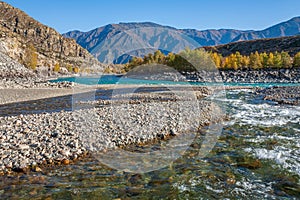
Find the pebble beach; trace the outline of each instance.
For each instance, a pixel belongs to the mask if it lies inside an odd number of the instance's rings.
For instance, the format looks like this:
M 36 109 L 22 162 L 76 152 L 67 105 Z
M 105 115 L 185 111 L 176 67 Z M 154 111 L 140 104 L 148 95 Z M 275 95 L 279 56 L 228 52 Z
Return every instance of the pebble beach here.
M 165 100 L 156 97 L 159 95 L 139 94 L 134 99 L 108 100 L 104 100 L 89 102 L 79 102 L 78 105 L 82 109 L 71 111 L 64 111 L 49 113 L 32 114 L 28 115 L 4 116 L 0 116 L 0 150 L 0 168 L 2 173 L 17 172 L 25 172 L 29 170 L 35 171 L 38 166 L 45 164 L 68 164 L 73 161 L 94 151 L 103 151 L 133 144 L 147 143 L 156 139 L 162 139 L 192 130 L 195 131 L 200 127 L 208 124 L 213 120 L 220 120 L 220 113 L 216 112 L 217 107 L 209 102 L 202 101 L 198 101 L 196 96 L 194 99 L 187 99 L 185 96 L 175 97 L 171 94 L 167 94 Z
M 36 78 L 37 75 L 1 54 L 2 61 L 0 66 L 6 78 L 0 82 L 0 104 L 4 106 L 24 102 L 35 104 L 35 100 L 44 99 L 54 99 L 60 96 L 69 96 L 71 101 L 73 100 L 72 110 L 57 110 L 53 112 L 6 114 L 0 115 L 0 174 L 8 174 L 17 172 L 42 171 L 44 166 L 51 165 L 69 164 L 94 152 L 104 152 L 110 149 L 114 149 L 134 144 L 143 144 L 170 137 L 176 137 L 187 132 L 197 133 L 201 127 L 224 119 L 225 114 L 219 106 L 204 98 L 213 94 L 215 90 L 240 89 L 244 87 L 229 87 L 213 88 L 193 86 L 192 88 L 174 87 L 174 91 L 162 90 L 157 86 L 147 86 L 144 92 L 132 93 L 128 92 L 132 86 L 124 85 L 91 86 L 85 87 L 68 82 L 51 83 L 44 79 Z M 257 95 L 262 95 L 264 100 L 279 101 L 278 99 L 286 98 L 290 92 L 294 93 L 300 89 L 296 87 L 289 92 L 282 88 L 270 88 L 262 90 L 256 89 Z M 84 96 L 97 90 L 106 91 L 119 91 L 113 99 L 86 100 Z M 295 94 L 294 99 L 298 101 L 299 97 Z M 8 72 L 13 69 L 13 74 Z

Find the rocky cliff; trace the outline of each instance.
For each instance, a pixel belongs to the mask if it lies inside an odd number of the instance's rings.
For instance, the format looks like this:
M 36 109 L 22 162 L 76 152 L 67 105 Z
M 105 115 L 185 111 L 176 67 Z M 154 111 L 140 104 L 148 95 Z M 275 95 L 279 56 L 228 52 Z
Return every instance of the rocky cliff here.
M 91 67 L 98 69 L 102 69 L 103 67 L 89 52 L 76 43 L 75 39 L 66 38 L 53 29 L 38 22 L 19 9 L 15 8 L 4 2 L 0 2 L 0 51 L 6 54 L 12 58 L 29 67 L 34 68 L 43 66 L 51 68 L 58 64 L 60 66 L 59 70 L 73 69 L 76 67 L 80 68 Z

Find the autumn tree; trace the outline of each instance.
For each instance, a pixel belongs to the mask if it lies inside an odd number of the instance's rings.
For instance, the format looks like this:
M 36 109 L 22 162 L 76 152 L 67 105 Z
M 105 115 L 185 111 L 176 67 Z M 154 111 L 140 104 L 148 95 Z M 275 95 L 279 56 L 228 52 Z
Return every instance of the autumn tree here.
M 241 64 L 241 68 L 248 68 L 250 61 L 249 56 L 245 56 L 245 55 L 241 57 L 241 62 L 240 60 Z
M 73 67 L 73 72 L 75 73 L 79 73 L 80 70 L 79 67 Z
M 235 70 L 239 69 L 238 68 L 238 64 L 236 54 L 231 54 L 229 57 L 228 61 L 228 65 L 227 68 L 231 68 Z
M 258 52 L 256 51 L 255 53 L 251 53 L 249 57 L 250 61 L 249 59 L 249 66 L 253 69 L 258 69 L 262 68 L 262 65 L 261 58 Z
M 165 60 L 166 64 L 170 66 L 174 65 L 175 60 L 176 56 L 174 53 L 170 52 L 166 57 Z
M 58 63 L 57 62 L 54 66 L 53 71 L 55 72 L 59 72 L 60 70 L 60 64 Z
M 235 51 L 235 59 L 237 60 L 235 60 L 237 64 L 237 67 L 240 68 L 242 67 L 241 60 L 242 62 L 242 57 L 243 57 L 238 50 L 236 53 Z
M 38 57 L 37 51 L 33 44 L 29 44 L 25 51 L 24 65 L 33 70 L 36 70 L 37 67 Z
M 221 55 L 216 53 L 216 52 L 212 53 L 211 52 L 211 57 L 217 68 L 221 68 L 222 55 L 221 57 Z
M 154 63 L 154 55 L 151 53 L 148 54 L 148 55 L 144 57 L 144 64 L 149 64 Z
M 73 72 L 73 66 L 71 64 L 67 64 L 66 67 L 66 68 L 68 71 L 69 72 Z
M 153 62 L 154 60 L 154 63 L 158 63 L 163 64 L 165 59 L 165 55 L 159 50 L 155 51 L 155 52 L 153 56 L 154 58 Z
M 295 67 L 300 67 L 300 52 L 299 52 L 294 56 L 293 65 Z
M 273 67 L 274 65 L 274 55 L 271 51 L 268 56 L 267 65 L 269 67 Z
M 167 65 L 174 68 L 179 71 L 185 71 L 208 70 L 214 70 L 216 67 L 220 69 L 234 69 L 232 70 L 245 69 L 250 68 L 255 70 L 257 69 L 268 68 L 270 67 L 279 69 L 283 67 L 288 68 L 292 66 L 296 67 L 300 67 L 300 52 L 295 55 L 293 60 L 288 53 L 283 51 L 280 53 L 277 52 L 273 53 L 272 52 L 268 53 L 265 52 L 261 53 L 256 52 L 249 55 L 242 55 L 238 52 L 233 53 L 226 57 L 222 57 L 222 55 L 215 53 L 210 52 L 210 54 L 202 49 L 198 49 L 192 50 L 188 48 L 177 54 L 171 53 L 165 55 L 159 51 L 154 52 L 154 54 L 150 53 L 142 58 L 133 57 L 127 65 L 123 68 L 127 71 L 132 68 L 139 65 L 155 63 Z
M 269 55 L 265 52 L 261 53 L 260 52 L 260 57 L 262 65 L 263 69 L 264 68 L 268 67 L 268 63 Z
M 287 52 L 282 51 L 281 54 L 281 59 L 282 67 L 285 68 L 290 68 L 292 65 L 292 60 L 290 56 Z
M 203 49 L 197 49 L 193 50 L 187 49 L 183 51 L 178 54 L 183 57 L 186 61 L 191 64 L 191 66 L 197 70 L 205 70 L 212 71 L 216 69 L 216 66 L 212 58 L 211 57 L 210 53 L 207 52 Z
M 281 54 L 276 51 L 274 54 L 273 62 L 273 66 L 274 68 L 278 68 L 278 69 L 282 67 L 282 63 Z

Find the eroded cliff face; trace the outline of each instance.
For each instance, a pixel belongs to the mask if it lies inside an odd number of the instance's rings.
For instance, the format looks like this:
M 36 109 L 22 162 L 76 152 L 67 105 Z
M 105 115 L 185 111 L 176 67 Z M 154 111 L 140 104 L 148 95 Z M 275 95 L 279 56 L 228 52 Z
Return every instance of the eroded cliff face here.
M 66 38 L 53 29 L 38 22 L 19 9 L 15 8 L 4 2 L 0 2 L 0 50 L 19 62 L 28 66 L 36 64 L 36 67 L 46 66 L 52 68 L 58 63 L 62 69 L 64 66 L 67 70 L 71 67 L 86 68 L 92 68 L 101 70 L 104 66 L 96 60 L 89 52 L 79 45 L 78 45 L 74 39 Z

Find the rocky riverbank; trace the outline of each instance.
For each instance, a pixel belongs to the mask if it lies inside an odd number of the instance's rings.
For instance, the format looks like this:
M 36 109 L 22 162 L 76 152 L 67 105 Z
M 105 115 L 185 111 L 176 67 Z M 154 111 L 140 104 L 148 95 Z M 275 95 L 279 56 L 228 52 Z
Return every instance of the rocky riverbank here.
M 125 77 L 142 79 L 155 80 L 181 81 L 186 82 L 186 81 L 195 82 L 206 82 L 208 83 L 213 82 L 213 83 L 217 82 L 222 83 L 222 82 L 229 83 L 300 83 L 300 68 L 294 68 L 290 69 L 270 69 L 248 70 L 218 70 L 216 69 L 212 71 L 201 70 L 192 72 L 185 72 L 177 73 L 172 70 L 168 69 L 157 72 L 152 72 L 146 73 L 133 71 L 125 75 Z
M 71 88 L 74 84 L 75 83 L 66 82 L 52 83 L 46 80 L 50 77 L 48 77 L 48 74 L 44 74 L 36 72 L 33 71 L 25 67 L 19 63 L 15 61 L 6 55 L 0 52 L 0 89 L 9 88 L 64 88 Z
M 137 143 L 146 143 L 158 139 L 163 139 L 169 136 L 175 137 L 188 131 L 197 130 L 202 126 L 221 119 L 222 112 L 217 106 L 210 102 L 202 101 L 198 101 L 197 97 L 193 98 L 189 95 L 184 94 L 175 96 L 168 93 L 162 98 L 157 98 L 157 95 L 141 94 L 130 100 L 126 100 L 124 94 L 118 97 L 118 100 L 101 100 L 90 102 L 78 101 L 73 112 L 69 112 L 63 111 L 59 112 L 11 116 L 0 116 L 0 170 L 2 174 L 14 172 L 41 171 L 44 164 L 68 164 L 72 161 L 93 152 L 103 151 Z
M 210 72 L 203 71 L 197 72 L 190 72 L 184 73 L 185 78 L 190 81 L 211 82 L 222 82 L 231 83 L 229 82 L 238 83 L 267 83 L 271 82 L 280 83 L 300 83 L 300 68 L 294 68 L 292 69 L 282 69 L 278 70 L 272 69 L 250 70 L 226 70 Z
M 257 95 L 261 95 L 264 101 L 265 100 L 272 101 L 279 104 L 299 105 L 300 105 L 300 87 L 298 86 L 290 87 L 292 86 L 288 87 L 274 87 L 262 89 L 257 89 L 256 92 Z

